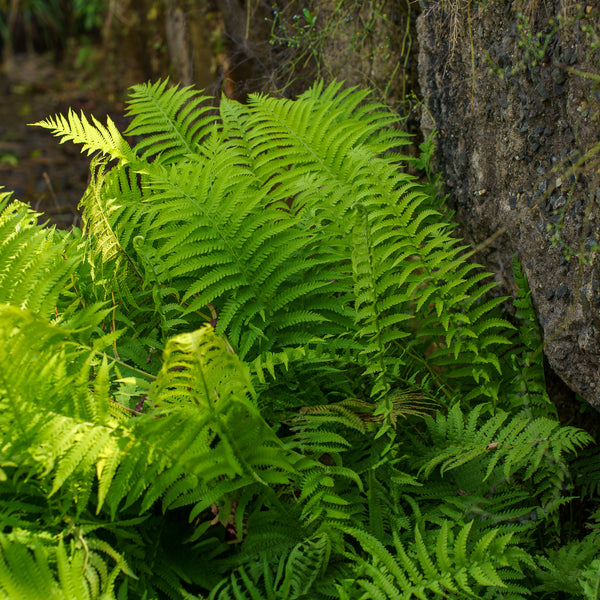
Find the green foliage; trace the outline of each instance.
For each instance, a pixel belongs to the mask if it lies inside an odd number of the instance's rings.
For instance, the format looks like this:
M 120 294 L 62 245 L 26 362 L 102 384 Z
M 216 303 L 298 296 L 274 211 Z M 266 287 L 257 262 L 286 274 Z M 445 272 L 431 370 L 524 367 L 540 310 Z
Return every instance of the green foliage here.
M 517 270 L 519 332 L 503 319 L 486 274 L 470 262 L 424 186 L 403 171 L 406 136 L 389 128 L 395 117 L 360 91 L 317 85 L 294 102 L 253 95 L 245 106 L 223 98 L 218 109 L 191 89 L 169 88 L 163 82 L 133 87 L 129 109 L 132 122 L 126 134 L 83 115 L 50 118 L 39 124 L 93 154 L 90 184 L 82 199 L 84 229 L 63 233 L 37 223 L 37 214 L 4 193 L 0 207 L 0 527 L 0 598 L 229 599 L 523 598 L 561 591 L 597 597 L 598 532 L 560 547 L 559 517 L 578 492 L 596 498 L 598 476 L 587 460 L 576 478 L 571 466 L 577 451 L 592 440 L 586 432 L 559 424 L 547 399 L 537 350 L 539 339 L 524 278 Z M 570 578 L 554 577 L 555 564 L 574 568 Z M 553 540 L 546 554 L 540 543 Z
M 22 0 L 15 2 L 8 0 L 0 0 L 0 35 L 2 39 L 5 53 L 11 51 L 13 39 L 23 36 L 28 50 L 41 47 L 58 52 L 63 48 L 66 40 L 70 36 L 98 30 L 101 25 L 108 6 L 106 0 Z M 85 45 L 87 40 L 80 35 L 79 43 Z
M 556 550 L 549 550 L 546 556 L 539 557 L 538 563 L 540 568 L 539 577 L 542 583 L 538 586 L 538 590 L 551 593 L 557 593 L 562 592 L 567 593 L 572 597 L 581 597 L 589 600 L 598 598 L 600 592 L 599 579 L 598 538 L 598 532 L 586 536 L 583 540 L 572 542 Z

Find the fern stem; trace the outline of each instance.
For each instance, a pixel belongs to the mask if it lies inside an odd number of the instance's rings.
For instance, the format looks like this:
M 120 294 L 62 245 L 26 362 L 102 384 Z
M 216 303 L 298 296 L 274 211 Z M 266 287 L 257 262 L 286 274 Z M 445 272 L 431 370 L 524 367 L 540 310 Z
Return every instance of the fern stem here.
M 116 330 L 115 318 L 116 310 L 116 304 L 113 289 L 111 285 L 111 294 L 113 303 L 112 318 L 111 329 L 111 333 L 114 333 Z M 113 350 L 115 359 L 120 359 L 117 349 L 116 343 L 116 339 L 113 339 Z
M 452 395 L 448 389 L 447 391 L 447 384 L 441 380 L 431 367 L 428 362 L 421 357 L 406 349 L 403 350 L 414 360 L 418 362 L 424 366 L 427 370 L 436 383 L 438 387 L 444 394 L 448 400 L 452 400 Z M 397 342 L 395 342 L 397 346 L 401 345 Z
M 75 275 L 71 274 L 70 277 L 73 288 L 78 299 L 81 303 L 84 308 L 86 307 L 85 301 L 81 296 L 78 291 L 75 283 L 74 276 Z
M 126 406 L 111 398 L 108 398 L 109 402 L 113 404 L 118 406 L 120 409 L 124 410 L 129 413 L 136 416 L 144 414 L 143 413 L 143 412 L 132 409 Z
M 105 357 L 110 361 L 112 361 L 145 377 L 152 380 L 156 380 L 156 376 L 142 370 L 138 368 L 115 357 L 109 356 L 103 352 L 96 351 L 96 354 Z

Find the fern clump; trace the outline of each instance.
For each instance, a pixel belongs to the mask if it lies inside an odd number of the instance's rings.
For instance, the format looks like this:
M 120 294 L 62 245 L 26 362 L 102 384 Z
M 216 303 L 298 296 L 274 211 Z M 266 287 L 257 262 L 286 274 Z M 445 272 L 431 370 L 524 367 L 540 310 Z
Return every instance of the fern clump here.
M 224 599 L 523 598 L 557 592 L 594 594 L 598 529 L 581 539 L 561 540 L 560 515 L 579 493 L 594 495 L 598 481 L 589 467 L 579 479 L 570 466 L 578 450 L 592 441 L 588 434 L 558 422 L 545 392 L 535 324 L 524 278 L 517 269 L 522 291 L 515 302 L 521 333 L 503 318 L 486 273 L 470 261 L 427 187 L 405 171 L 409 159 L 400 153 L 407 140 L 389 109 L 370 100 L 367 92 L 317 85 L 294 101 L 253 95 L 245 105 L 223 98 L 218 107 L 192 89 L 168 87 L 167 81 L 133 87 L 129 104 L 130 125 L 126 133 L 74 112 L 37 123 L 92 155 L 90 183 L 82 197 L 83 229 L 64 233 L 37 223 L 38 215 L 6 194 L 0 196 L 0 507 L 0 598 L 197 598 Z M 576 565 L 575 575 L 562 581 L 551 570 L 564 557 Z M 553 540 L 546 553 L 539 540 Z

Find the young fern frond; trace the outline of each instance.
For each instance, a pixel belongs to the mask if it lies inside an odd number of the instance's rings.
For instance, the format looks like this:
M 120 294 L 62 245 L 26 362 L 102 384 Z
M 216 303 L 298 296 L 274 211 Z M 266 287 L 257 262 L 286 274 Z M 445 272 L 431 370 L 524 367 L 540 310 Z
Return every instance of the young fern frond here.
M 135 155 L 128 144 L 111 119 L 107 116 L 107 126 L 102 125 L 94 116 L 89 122 L 83 113 L 78 116 L 73 110 L 69 110 L 68 116 L 58 115 L 32 124 L 52 131 L 54 135 L 61 138 L 61 143 L 68 141 L 82 145 L 82 151 L 89 155 L 99 153 L 113 159 L 118 160 L 120 164 L 125 164 L 135 159 Z
M 122 281 L 142 279 L 142 275 L 136 263 L 132 242 L 142 210 L 140 203 L 142 197 L 134 174 L 128 169 L 106 173 L 106 160 L 94 159 L 91 168 L 91 181 L 81 202 L 88 249 L 88 258 L 92 267 L 92 277 L 100 284 L 110 285 L 116 278 L 118 273 Z M 115 226 L 117 222 L 120 226 L 118 231 Z
M 189 334 L 182 334 L 169 341 L 165 349 L 163 367 L 149 392 L 150 412 L 135 420 L 133 432 L 136 436 L 136 447 L 148 448 L 147 440 L 154 440 L 150 452 L 142 451 L 144 479 L 140 480 L 127 492 L 127 505 L 143 495 L 142 510 L 148 508 L 161 497 L 165 508 L 176 503 L 196 489 L 201 493 L 193 512 L 198 513 L 210 506 L 212 487 L 220 487 L 220 497 L 227 491 L 239 490 L 257 482 L 264 486 L 286 483 L 294 469 L 289 452 L 285 450 L 258 412 L 251 399 L 252 389 L 243 366 L 225 343 L 217 337 L 210 326 Z M 124 463 L 117 467 L 106 486 L 106 500 L 114 509 L 126 494 L 123 485 L 134 477 L 133 467 Z M 133 448 L 125 457 L 132 456 Z

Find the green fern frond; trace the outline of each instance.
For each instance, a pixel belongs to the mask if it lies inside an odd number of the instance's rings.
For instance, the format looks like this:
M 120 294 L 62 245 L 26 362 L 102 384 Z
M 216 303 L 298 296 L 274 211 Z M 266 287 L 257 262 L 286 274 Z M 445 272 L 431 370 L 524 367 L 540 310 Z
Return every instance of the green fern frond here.
M 354 588 L 365 591 L 360 597 L 365 598 L 376 591 L 383 599 L 404 598 L 428 598 L 432 595 L 444 597 L 449 592 L 466 597 L 476 597 L 487 588 L 498 592 L 509 587 L 515 577 L 521 578 L 519 563 L 532 563 L 531 558 L 513 544 L 512 534 L 503 534 L 493 529 L 475 543 L 469 536 L 473 523 L 466 524 L 455 535 L 445 521 L 437 533 L 435 544 L 427 544 L 419 528 L 415 529 L 414 543 L 409 550 L 396 535 L 394 541 L 395 556 L 380 542 L 362 530 L 344 526 L 345 533 L 359 542 L 362 549 L 371 559 L 359 558 L 357 562 L 364 568 L 365 576 L 348 584 L 347 593 Z M 387 577 L 382 577 L 382 573 L 389 573 Z
M 155 84 L 144 84 L 136 85 L 131 88 L 127 116 L 134 118 L 126 131 L 126 135 L 141 137 L 134 149 L 135 153 L 146 161 L 156 160 L 163 164 L 171 164 L 187 156 L 201 152 L 200 145 L 205 136 L 209 134 L 215 126 L 215 108 L 208 103 L 212 98 L 201 95 L 190 87 L 168 87 L 169 81 L 166 79 Z
M 596 534 L 590 534 L 580 541 L 574 541 L 556 550 L 548 549 L 546 556 L 538 556 L 538 576 L 541 582 L 536 591 L 554 594 L 560 592 L 568 593 L 572 597 L 589 597 L 585 594 L 593 593 L 590 598 L 598 598 L 598 573 L 590 570 L 599 566 L 597 557 L 600 551 L 600 537 Z
M 510 416 L 505 411 L 498 411 L 483 424 L 479 425 L 481 407 L 477 407 L 470 413 L 465 423 L 459 405 L 455 405 L 447 417 L 439 412 L 436 418 L 426 417 L 426 422 L 436 445 L 435 455 L 427 460 L 421 468 L 426 477 L 437 467 L 441 467 L 441 474 L 467 465 L 473 462 L 480 465 L 480 476 L 483 481 L 500 477 L 509 482 L 518 471 L 523 479 L 532 478 L 538 471 L 552 473 L 556 463 L 564 464 L 564 455 L 573 452 L 589 443 L 592 437 L 585 432 L 573 427 L 561 427 L 557 421 L 545 418 L 533 419 L 525 415 Z
M 83 113 L 78 116 L 73 110 L 69 110 L 68 116 L 59 115 L 45 119 L 32 125 L 51 130 L 54 136 L 61 138 L 61 143 L 68 141 L 83 145 L 82 150 L 89 155 L 96 153 L 118 160 L 122 165 L 131 161 L 135 161 L 135 155 L 126 141 L 116 127 L 113 121 L 107 116 L 107 126 L 102 125 L 94 116 L 90 122 Z
M 301 600 L 305 598 L 323 599 L 331 597 L 328 589 L 330 574 L 327 573 L 332 552 L 332 541 L 325 532 L 306 539 L 289 548 L 273 562 L 268 561 L 265 554 L 259 555 L 260 559 L 237 569 L 225 580 L 212 590 L 209 598 L 213 600 L 268 599 L 277 600 L 281 599 L 294 600 Z
M 176 338 L 167 345 L 164 366 L 149 394 L 153 411 L 126 423 L 113 419 L 108 394 L 110 384 L 106 357 L 99 363 L 95 350 L 76 340 L 72 333 L 45 323 L 24 312 L 7 307 L 0 314 L 0 337 L 3 341 L 0 362 L 2 366 L 3 444 L 7 457 L 28 461 L 43 478 L 51 477 L 50 494 L 56 494 L 68 484 L 74 494 L 80 494 L 79 509 L 84 509 L 96 476 L 98 480 L 98 511 L 106 501 L 114 511 L 123 500 L 130 504 L 143 497 L 142 511 L 167 493 L 171 503 L 201 483 L 208 484 L 223 477 L 240 478 L 243 486 L 259 480 L 262 484 L 287 482 L 286 474 L 294 470 L 286 451 L 262 419 L 248 396 L 251 390 L 247 374 L 238 360 L 210 328 Z M 41 406 L 35 400 L 48 394 L 54 403 Z M 38 364 L 35 382 L 27 372 L 33 363 Z M 91 391 L 88 382 L 96 369 L 97 383 Z M 242 421 L 245 430 L 242 435 L 233 433 Z M 19 360 L 28 363 L 28 369 L 20 365 Z M 6 370 L 8 363 L 11 367 L 11 377 Z M 179 493 L 171 493 L 175 485 Z
M 11 193 L 1 192 L 0 197 L 0 302 L 26 308 L 50 318 L 56 316 L 60 296 L 64 304 L 67 298 L 64 294 L 69 285 L 70 277 L 75 273 L 76 265 L 80 258 L 72 240 L 65 234 L 54 229 L 45 228 L 37 224 L 38 214 L 22 203 L 11 199 Z
M 579 581 L 585 598 L 587 600 L 598 600 L 600 597 L 600 558 L 596 558 L 581 574 Z
M 258 482 L 264 485 L 285 483 L 294 469 L 289 456 L 258 412 L 252 400 L 252 390 L 246 369 L 223 340 L 218 337 L 209 325 L 191 334 L 183 334 L 170 340 L 165 349 L 162 369 L 147 396 L 153 409 L 142 418 L 136 419 L 134 430 L 143 446 L 146 439 L 155 439 L 156 449 L 145 458 L 150 468 L 145 481 L 127 493 L 127 503 L 144 494 L 143 508 L 149 507 L 154 501 L 164 496 L 172 504 L 196 487 L 215 485 L 223 478 L 232 480 L 229 489 L 234 490 Z M 107 495 L 107 501 L 113 505 L 126 495 L 119 487 L 119 480 L 128 481 L 133 475 L 125 465 L 121 474 L 118 469 Z M 168 464 L 158 456 L 169 457 Z M 205 507 L 208 500 L 201 500 L 200 504 Z
M 536 317 L 526 276 L 520 263 L 516 257 L 513 260 L 513 273 L 517 289 L 517 297 L 512 301 L 516 310 L 515 317 L 519 322 L 517 341 L 518 345 L 510 354 L 514 376 L 512 383 L 515 398 L 519 408 L 524 404 L 536 414 L 547 414 L 553 412 L 556 417 L 556 411 L 547 394 L 543 361 L 543 343 Z
M 129 276 L 141 278 L 141 273 L 135 262 L 132 241 L 138 216 L 141 211 L 139 204 L 141 197 L 138 185 L 132 172 L 124 170 L 117 172 L 105 173 L 106 161 L 99 159 L 94 159 L 91 166 L 91 181 L 81 202 L 89 255 L 88 259 L 92 266 L 92 277 L 100 283 L 106 280 L 111 281 L 117 272 L 125 271 L 124 281 Z M 120 223 L 119 230 L 115 226 L 116 221 Z M 104 273 L 111 273 L 110 278 Z
M 132 575 L 123 557 L 117 553 L 105 543 L 91 539 L 85 541 L 85 546 L 67 548 L 61 539 L 55 547 L 45 547 L 39 542 L 30 547 L 20 541 L 17 536 L 0 534 L 0 597 L 12 600 L 38 600 L 42 597 L 57 600 L 68 598 L 74 600 L 98 600 L 114 597 L 115 579 L 122 573 Z M 114 559 L 116 564 L 109 566 L 107 557 Z

